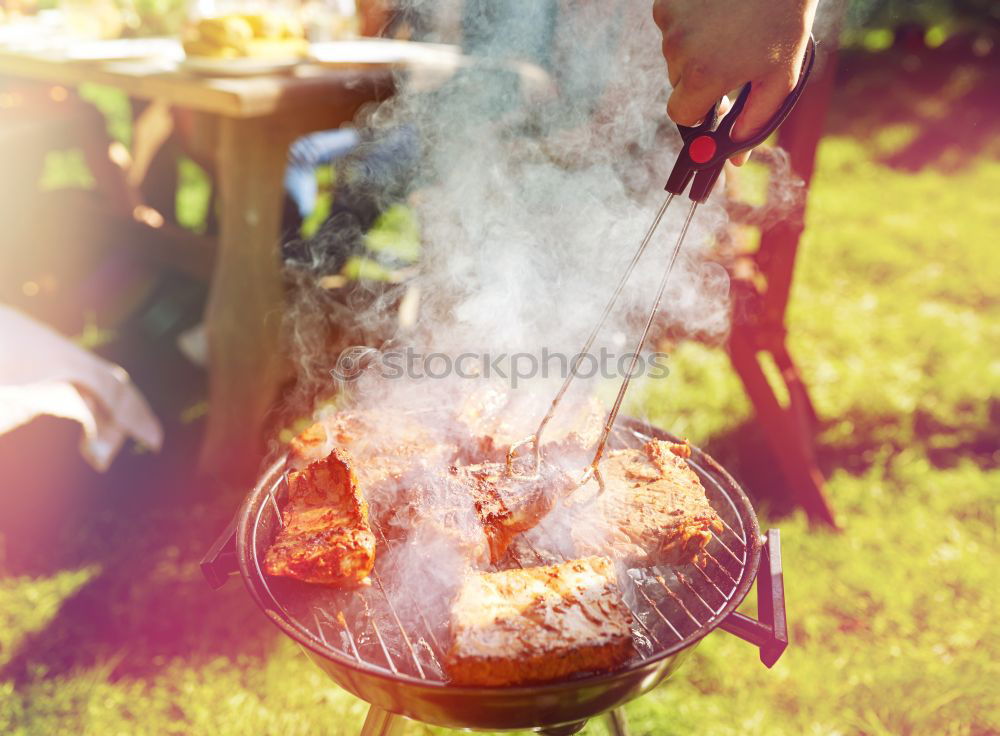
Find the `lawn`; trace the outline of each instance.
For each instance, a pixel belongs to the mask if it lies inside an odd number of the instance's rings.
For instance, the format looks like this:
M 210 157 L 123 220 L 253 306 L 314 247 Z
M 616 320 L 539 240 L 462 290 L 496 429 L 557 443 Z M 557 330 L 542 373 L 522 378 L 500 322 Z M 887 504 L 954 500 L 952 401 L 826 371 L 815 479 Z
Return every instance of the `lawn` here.
M 773 671 L 764 669 L 751 646 L 722 632 L 711 634 L 673 680 L 626 708 L 634 734 L 818 734 L 1000 734 L 1000 644 L 997 633 L 1000 493 L 1000 254 L 999 161 L 983 159 L 958 172 L 901 173 L 879 165 L 856 139 L 832 136 L 823 142 L 789 316 L 790 341 L 825 424 L 819 440 L 829 493 L 844 529 L 840 534 L 810 528 L 801 516 L 764 520 L 782 528 L 791 646 Z M 119 460 L 140 486 L 125 490 L 83 489 L 97 499 L 52 546 L 66 549 L 44 564 L 13 566 L 0 579 L 0 734 L 355 734 L 366 707 L 336 687 L 266 623 L 236 582 L 213 594 L 201 580 L 196 561 L 235 503 L 236 491 L 210 502 L 167 478 L 147 478 L 142 454 Z M 768 479 L 748 458 L 760 444 L 738 381 L 720 350 L 686 343 L 673 352 L 670 379 L 638 390 L 631 409 L 714 450 L 755 488 Z M 594 722 L 584 733 L 604 734 L 603 723 Z M 411 724 L 409 734 L 439 732 Z

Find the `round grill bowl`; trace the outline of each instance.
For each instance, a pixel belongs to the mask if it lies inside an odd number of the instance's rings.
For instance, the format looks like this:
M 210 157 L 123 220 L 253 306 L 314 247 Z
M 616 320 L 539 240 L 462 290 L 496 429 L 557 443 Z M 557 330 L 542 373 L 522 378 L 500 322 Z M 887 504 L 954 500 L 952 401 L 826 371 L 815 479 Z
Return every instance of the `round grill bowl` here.
M 222 536 L 201 564 L 212 583 L 220 584 L 235 566 L 252 597 L 276 627 L 297 642 L 308 656 L 345 690 L 381 709 L 427 723 L 453 728 L 488 730 L 550 728 L 578 722 L 617 707 L 653 689 L 673 673 L 702 638 L 719 626 L 760 646 L 762 660 L 770 667 L 784 648 L 784 607 L 780 589 L 780 563 L 775 532 L 772 541 L 762 538 L 755 513 L 743 489 L 710 457 L 693 446 L 690 465 L 700 477 L 711 503 L 726 523 L 726 531 L 710 543 L 711 560 L 720 568 L 714 574 L 690 565 L 680 570 L 629 571 L 629 580 L 636 637 L 647 642 L 634 659 L 615 672 L 584 675 L 552 683 L 511 687 L 456 687 L 412 661 L 419 659 L 412 646 L 380 659 L 361 655 L 352 640 L 359 632 L 340 631 L 334 619 L 307 618 L 290 600 L 295 596 L 310 597 L 317 588 L 292 581 L 273 581 L 261 571 L 260 556 L 277 532 L 285 469 L 284 459 L 274 464 L 247 497 L 229 530 Z M 620 418 L 613 439 L 613 447 L 637 446 L 649 438 L 678 441 L 668 434 L 636 420 Z M 769 621 L 761 623 L 735 612 L 757 577 L 762 555 L 762 544 L 772 575 L 761 577 L 761 611 Z M 773 578 L 777 563 L 777 587 Z

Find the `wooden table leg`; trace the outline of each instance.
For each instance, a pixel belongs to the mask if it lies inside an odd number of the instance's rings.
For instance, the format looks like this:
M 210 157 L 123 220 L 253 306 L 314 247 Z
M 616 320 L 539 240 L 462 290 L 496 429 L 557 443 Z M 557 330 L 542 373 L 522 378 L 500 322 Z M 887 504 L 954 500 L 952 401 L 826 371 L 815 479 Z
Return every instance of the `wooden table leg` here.
M 279 342 L 284 299 L 280 262 L 280 220 L 284 172 L 290 138 L 268 118 L 221 119 L 218 126 L 217 177 L 220 199 L 220 227 L 218 250 L 206 313 L 209 348 L 209 412 L 200 461 L 202 471 L 242 483 L 254 475 L 262 456 L 264 420 L 277 396 L 284 371 Z

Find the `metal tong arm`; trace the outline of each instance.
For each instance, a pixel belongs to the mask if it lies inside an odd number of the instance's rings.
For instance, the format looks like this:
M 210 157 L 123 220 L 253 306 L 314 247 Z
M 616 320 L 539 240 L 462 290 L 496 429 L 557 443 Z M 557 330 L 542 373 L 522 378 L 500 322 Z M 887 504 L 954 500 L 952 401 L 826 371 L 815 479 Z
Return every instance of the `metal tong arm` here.
M 662 205 L 615 289 L 600 318 L 580 352 L 574 358 L 571 369 L 534 434 L 510 446 L 507 455 L 507 472 L 511 475 L 518 448 L 533 444 L 533 474 L 539 473 L 541 458 L 541 436 L 554 415 L 562 399 L 575 378 L 581 361 L 587 355 L 634 269 L 647 247 L 674 197 L 681 194 L 694 177 L 689 196 L 693 203 L 663 275 L 656 299 L 609 417 L 586 477 L 593 475 L 603 487 L 598 467 L 640 353 L 644 345 L 697 204 L 707 200 L 727 158 L 762 143 L 782 123 L 797 101 L 813 67 L 815 55 L 815 41 L 810 35 L 799 79 L 795 87 L 769 122 L 754 137 L 738 143 L 731 139 L 731 130 L 744 107 L 752 87 L 750 81 L 744 86 L 734 106 L 720 123 L 717 102 L 698 126 L 678 126 L 684 144 L 665 187 L 669 195 Z
M 731 136 L 732 128 L 742 112 L 752 89 L 752 83 L 748 82 L 743 86 L 733 106 L 720 123 L 718 111 L 721 100 L 712 107 L 701 123 L 695 126 L 677 126 L 684 144 L 675 163 L 665 188 L 670 194 L 681 195 L 694 178 L 688 197 L 695 202 L 704 202 L 710 194 L 723 168 L 724 162 L 736 154 L 752 149 L 764 141 L 781 125 L 797 102 L 814 67 L 816 43 L 810 35 L 803 60 L 798 82 L 769 121 L 751 138 L 741 141 L 734 141 Z
M 551 420 L 569 387 L 577 376 L 580 363 L 589 352 L 594 342 L 619 298 L 628 280 L 649 244 L 673 198 L 671 193 L 660 207 L 653 221 L 615 288 L 598 321 L 581 349 L 574 358 L 569 373 L 552 401 L 548 410 L 542 419 L 534 435 L 511 445 L 507 454 L 507 468 L 508 474 L 512 472 L 513 463 L 518 449 L 528 444 L 534 444 L 533 460 L 534 466 L 532 473 L 537 473 L 540 468 L 540 457 L 541 439 L 544 429 Z
M 692 202 L 661 278 L 656 296 L 640 337 L 633 352 L 629 366 L 623 379 L 614 403 L 610 411 L 590 465 L 584 476 L 583 483 L 591 477 L 596 477 L 602 493 L 604 489 L 604 483 L 599 471 L 599 464 L 631 380 L 634 374 L 638 359 L 644 347 L 653 322 L 658 312 L 666 287 L 696 210 L 699 203 Z

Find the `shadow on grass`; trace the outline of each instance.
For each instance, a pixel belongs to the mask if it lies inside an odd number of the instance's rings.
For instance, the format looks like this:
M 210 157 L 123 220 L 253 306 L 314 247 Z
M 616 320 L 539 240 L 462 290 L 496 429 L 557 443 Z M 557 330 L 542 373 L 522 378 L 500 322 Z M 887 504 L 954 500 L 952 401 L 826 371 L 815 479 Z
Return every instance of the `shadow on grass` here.
M 988 408 L 990 422 L 983 424 L 945 425 L 931 415 L 919 410 L 912 416 L 912 426 L 903 426 L 899 416 L 852 415 L 837 421 L 849 421 L 860 431 L 852 432 L 849 441 L 841 441 L 836 444 L 823 444 L 822 439 L 816 441 L 816 462 L 825 478 L 839 469 L 854 475 L 863 475 L 881 458 L 915 448 L 938 469 L 950 468 L 965 460 L 971 460 L 984 469 L 1000 468 L 1000 399 L 992 398 Z M 703 447 L 739 481 L 756 506 L 762 505 L 771 516 L 785 516 L 797 508 L 788 485 L 778 468 L 761 428 L 751 419 L 712 437 Z M 833 426 L 836 422 L 829 422 L 816 433 L 820 438 L 824 430 Z
M 97 571 L 87 583 L 62 601 L 55 616 L 38 630 L 39 621 L 14 622 L 24 630 L 12 652 L 2 652 L 0 678 L 22 683 L 114 661 L 112 677 L 149 675 L 174 659 L 205 660 L 217 657 L 264 657 L 277 635 L 236 580 L 213 592 L 201 574 L 198 562 L 236 509 L 246 489 L 226 488 L 197 477 L 194 468 L 201 426 L 181 423 L 180 411 L 204 393 L 202 373 L 185 362 L 167 338 L 150 343 L 127 337 L 127 354 L 108 356 L 127 367 L 165 425 L 165 446 L 159 454 L 141 453 L 126 447 L 106 474 L 95 473 L 78 457 L 79 428 L 63 420 L 41 419 L 0 439 L 0 462 L 8 493 L 0 493 L 0 538 L 3 542 L 2 572 L 16 577 L 2 594 L 32 598 L 32 578 L 47 578 L 60 572 L 92 566 Z
M 60 570 L 96 566 L 96 575 L 62 602 L 55 617 L 39 631 L 24 636 L 0 673 L 0 677 L 21 682 L 39 676 L 55 676 L 108 661 L 116 661 L 112 676 L 146 676 L 174 658 L 199 659 L 244 656 L 263 657 L 272 639 L 271 629 L 237 581 L 231 581 L 221 592 L 210 589 L 196 564 L 238 503 L 235 493 L 218 494 L 217 488 L 191 482 L 189 472 L 179 471 L 168 455 L 159 459 L 146 455 L 123 458 L 101 488 L 72 488 L 70 492 L 88 495 L 88 506 L 63 519 L 42 538 L 27 539 L 6 527 L 11 573 L 44 577 Z M 43 555 L 31 554 L 40 545 L 50 548 Z

